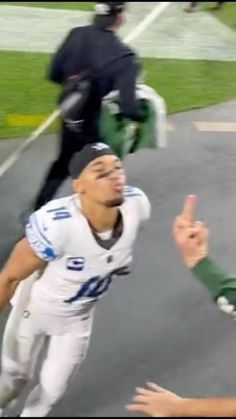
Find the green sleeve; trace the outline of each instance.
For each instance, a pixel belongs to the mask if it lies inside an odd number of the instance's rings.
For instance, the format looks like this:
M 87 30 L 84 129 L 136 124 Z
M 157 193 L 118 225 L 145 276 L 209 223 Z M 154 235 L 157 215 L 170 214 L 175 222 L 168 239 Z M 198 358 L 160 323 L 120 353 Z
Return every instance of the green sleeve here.
M 226 272 L 214 262 L 210 258 L 206 257 L 199 262 L 192 270 L 193 275 L 209 290 L 215 300 L 219 297 L 224 296 L 231 304 L 236 305 L 236 275 L 232 275 Z

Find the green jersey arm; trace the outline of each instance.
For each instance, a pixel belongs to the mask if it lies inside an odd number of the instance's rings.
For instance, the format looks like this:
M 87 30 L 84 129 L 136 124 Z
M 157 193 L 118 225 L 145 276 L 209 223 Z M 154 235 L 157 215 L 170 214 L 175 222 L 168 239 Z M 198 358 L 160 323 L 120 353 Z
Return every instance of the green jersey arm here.
M 199 261 L 191 271 L 192 273 L 210 292 L 219 309 L 225 313 L 236 319 L 236 275 L 227 273 L 213 261 L 210 258 L 206 257 Z

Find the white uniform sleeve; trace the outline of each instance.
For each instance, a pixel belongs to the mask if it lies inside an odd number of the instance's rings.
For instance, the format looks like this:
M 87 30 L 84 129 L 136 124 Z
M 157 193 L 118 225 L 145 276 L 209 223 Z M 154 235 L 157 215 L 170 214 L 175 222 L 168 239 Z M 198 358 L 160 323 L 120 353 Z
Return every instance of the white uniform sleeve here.
M 28 222 L 26 226 L 26 237 L 31 247 L 37 256 L 41 259 L 47 262 L 52 261 L 61 255 L 62 251 L 63 244 L 65 241 L 62 224 L 62 218 L 58 217 L 57 213 L 51 209 L 49 205 L 46 205 L 31 215 Z M 64 210 L 63 214 L 66 214 Z
M 135 208 L 138 213 L 139 219 L 141 223 L 145 222 L 149 220 L 151 216 L 151 204 L 148 198 L 144 192 L 138 188 L 130 187 L 126 187 L 125 192 L 125 196 L 129 198 L 132 198 Z

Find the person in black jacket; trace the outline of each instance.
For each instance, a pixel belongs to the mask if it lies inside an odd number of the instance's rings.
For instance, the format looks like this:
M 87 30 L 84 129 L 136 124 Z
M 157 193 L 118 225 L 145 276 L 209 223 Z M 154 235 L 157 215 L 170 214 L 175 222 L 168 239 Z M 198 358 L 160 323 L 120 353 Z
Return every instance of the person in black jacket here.
M 97 2 L 92 24 L 72 29 L 54 56 L 49 71 L 49 79 L 53 82 L 60 84 L 66 90 L 69 84 L 85 71 L 89 69 L 90 87 L 89 93 L 83 106 L 83 118 L 82 123 L 73 127 L 62 119 L 61 132 L 61 140 L 59 154 L 51 166 L 41 189 L 34 204 L 34 210 L 38 209 L 52 198 L 61 184 L 68 176 L 68 165 L 74 153 L 80 151 L 86 144 L 102 140 L 99 134 L 99 118 L 103 98 L 113 90 L 118 90 L 120 95 L 120 107 L 124 116 L 138 122 L 142 119 L 135 94 L 136 81 L 140 70 L 140 65 L 137 57 L 133 50 L 123 43 L 116 34 L 125 19 L 126 7 L 126 2 Z

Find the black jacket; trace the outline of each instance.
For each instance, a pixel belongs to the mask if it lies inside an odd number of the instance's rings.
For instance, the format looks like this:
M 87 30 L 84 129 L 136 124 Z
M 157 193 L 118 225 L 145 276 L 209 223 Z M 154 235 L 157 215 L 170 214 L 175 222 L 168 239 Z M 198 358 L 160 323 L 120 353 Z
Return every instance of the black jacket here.
M 139 120 L 138 106 L 135 95 L 135 86 L 140 67 L 136 54 L 116 36 L 115 32 L 97 28 L 94 24 L 82 27 L 74 28 L 69 34 L 54 56 L 51 65 L 49 72 L 49 79 L 55 83 L 64 84 L 69 77 L 77 74 L 84 70 L 89 69 L 92 77 L 92 88 L 89 100 L 87 106 L 87 124 L 91 124 L 99 114 L 103 97 L 114 90 L 119 90 L 120 94 L 120 104 L 122 113 L 127 117 L 133 120 Z

